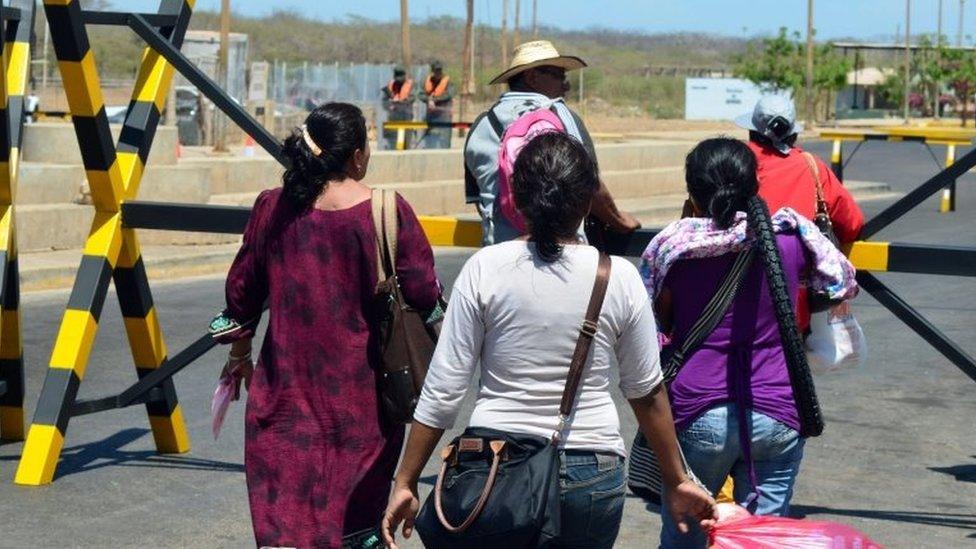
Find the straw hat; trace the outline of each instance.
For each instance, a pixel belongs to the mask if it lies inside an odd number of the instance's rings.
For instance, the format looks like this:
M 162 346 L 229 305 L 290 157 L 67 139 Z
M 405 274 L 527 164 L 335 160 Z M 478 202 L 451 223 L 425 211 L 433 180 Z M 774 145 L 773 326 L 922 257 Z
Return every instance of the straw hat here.
M 523 43 L 515 48 L 513 58 L 508 69 L 493 79 L 490 83 L 491 85 L 504 83 L 517 74 L 539 66 L 552 66 L 562 68 L 568 71 L 582 68 L 587 66 L 583 60 L 574 56 L 561 56 L 550 41 L 539 40 Z

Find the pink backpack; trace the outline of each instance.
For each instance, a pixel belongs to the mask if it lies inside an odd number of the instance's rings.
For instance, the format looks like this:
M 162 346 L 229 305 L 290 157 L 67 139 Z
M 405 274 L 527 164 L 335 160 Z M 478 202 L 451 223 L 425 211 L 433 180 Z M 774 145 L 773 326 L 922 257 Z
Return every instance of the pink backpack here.
M 533 138 L 543 133 L 552 132 L 565 132 L 565 126 L 558 116 L 550 109 L 541 108 L 525 113 L 507 128 L 502 135 L 499 151 L 499 185 L 498 189 L 499 211 L 506 220 L 521 233 L 525 234 L 527 230 L 524 218 L 516 208 L 511 185 L 514 162 L 524 146 Z

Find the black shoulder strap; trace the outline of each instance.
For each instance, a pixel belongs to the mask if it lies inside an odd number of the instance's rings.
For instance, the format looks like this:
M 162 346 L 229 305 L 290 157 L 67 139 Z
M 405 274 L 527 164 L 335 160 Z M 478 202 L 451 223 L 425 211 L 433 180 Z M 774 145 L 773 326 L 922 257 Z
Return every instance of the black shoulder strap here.
M 499 140 L 501 140 L 505 130 L 504 126 L 498 117 L 494 110 L 498 103 L 497 103 L 489 108 L 486 114 L 488 121 Z
M 756 253 L 756 247 L 754 246 L 738 254 L 730 270 L 706 306 L 678 349 L 671 356 L 667 364 L 663 365 L 664 382 L 671 382 L 678 374 L 685 361 L 685 357 L 694 351 L 708 335 L 712 333 L 730 306 Z

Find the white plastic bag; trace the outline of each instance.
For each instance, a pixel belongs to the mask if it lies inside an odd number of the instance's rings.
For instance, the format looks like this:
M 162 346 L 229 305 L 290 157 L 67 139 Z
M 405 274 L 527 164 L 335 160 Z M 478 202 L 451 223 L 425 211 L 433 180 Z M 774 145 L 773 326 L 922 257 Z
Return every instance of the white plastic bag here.
M 813 372 L 822 373 L 863 366 L 867 357 L 867 345 L 862 329 L 851 312 L 849 303 L 844 303 L 825 312 L 815 313 L 811 316 L 811 333 L 806 341 L 808 362 Z

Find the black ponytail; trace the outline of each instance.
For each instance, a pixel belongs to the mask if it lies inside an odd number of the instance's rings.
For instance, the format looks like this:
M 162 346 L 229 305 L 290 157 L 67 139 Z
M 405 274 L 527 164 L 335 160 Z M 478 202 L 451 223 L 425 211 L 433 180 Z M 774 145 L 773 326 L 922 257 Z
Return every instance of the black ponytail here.
M 302 209 L 310 207 L 321 193 L 329 181 L 341 179 L 346 176 L 348 162 L 356 150 L 365 150 L 367 143 L 366 123 L 362 111 L 354 105 L 343 103 L 328 103 L 314 109 L 305 120 L 305 127 L 309 137 L 319 150 L 317 155 L 305 140 L 302 128 L 295 128 L 284 143 L 283 150 L 288 166 L 283 175 L 283 194 L 296 206 Z
M 717 138 L 700 142 L 686 157 L 686 179 L 689 193 L 716 225 L 723 229 L 732 226 L 737 210 L 746 212 L 748 229 L 755 237 L 774 308 L 792 389 L 801 423 L 801 433 L 805 436 L 817 436 L 823 431 L 823 421 L 806 355 L 804 343 L 799 331 L 768 207 L 758 195 L 755 156 L 745 144 L 730 138 Z
M 575 138 L 559 132 L 549 132 L 535 137 L 521 150 L 513 166 L 512 188 L 516 206 L 527 221 L 531 241 L 535 243 L 538 256 L 545 262 L 554 262 L 560 258 L 564 247 L 558 241 L 573 238 L 589 209 L 592 198 L 599 185 L 596 165 L 583 145 Z

